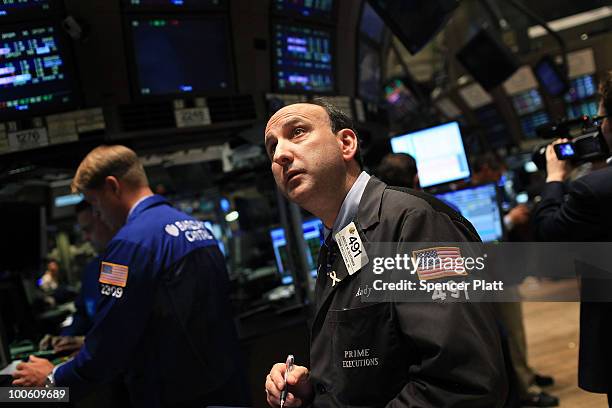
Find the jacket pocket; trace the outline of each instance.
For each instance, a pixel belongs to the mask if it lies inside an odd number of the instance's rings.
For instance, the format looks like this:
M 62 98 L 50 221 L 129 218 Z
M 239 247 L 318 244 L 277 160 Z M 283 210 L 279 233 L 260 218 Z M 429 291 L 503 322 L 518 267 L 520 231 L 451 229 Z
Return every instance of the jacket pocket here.
M 399 356 L 399 343 L 394 330 L 391 312 L 391 304 L 384 302 L 353 309 L 337 310 L 329 310 L 330 322 L 334 328 L 332 339 L 333 365 L 335 373 L 334 377 L 338 383 L 333 385 L 338 399 L 343 405 L 352 406 L 379 406 L 395 396 L 394 383 L 398 380 L 394 377 L 402 366 Z

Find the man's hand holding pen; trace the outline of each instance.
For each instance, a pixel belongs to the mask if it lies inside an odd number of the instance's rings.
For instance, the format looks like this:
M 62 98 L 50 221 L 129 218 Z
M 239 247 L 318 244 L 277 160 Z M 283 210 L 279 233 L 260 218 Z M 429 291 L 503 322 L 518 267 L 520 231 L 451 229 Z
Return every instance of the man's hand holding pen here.
M 284 407 L 298 407 L 308 405 L 311 401 L 314 395 L 314 391 L 309 379 L 309 372 L 308 368 L 294 364 L 293 367 L 287 374 L 287 384 L 289 388 L 284 405 Z M 272 368 L 266 379 L 265 387 L 268 404 L 273 407 L 280 407 L 281 394 L 285 386 L 285 374 L 287 367 L 287 363 L 277 363 Z

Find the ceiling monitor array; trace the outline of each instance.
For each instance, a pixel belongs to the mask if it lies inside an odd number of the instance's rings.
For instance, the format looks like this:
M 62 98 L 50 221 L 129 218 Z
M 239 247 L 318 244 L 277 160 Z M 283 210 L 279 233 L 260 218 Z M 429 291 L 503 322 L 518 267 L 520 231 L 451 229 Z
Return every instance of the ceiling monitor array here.
M 335 90 L 334 78 L 333 43 L 332 29 L 324 27 L 312 26 L 304 24 L 279 23 L 273 24 L 273 76 L 275 90 L 279 92 L 300 93 L 329 93 Z
M 24 22 L 12 25 L 3 25 L 0 31 L 0 119 L 6 120 L 73 109 L 79 103 L 71 52 L 66 35 L 57 24 L 50 22 Z
M 234 88 L 230 37 L 228 24 L 226 16 L 209 16 L 205 15 L 193 16 L 157 16 L 131 15 L 127 20 L 129 41 L 128 47 L 132 65 L 132 89 L 136 98 L 155 98 L 189 94 L 198 95 L 214 95 L 231 93 Z

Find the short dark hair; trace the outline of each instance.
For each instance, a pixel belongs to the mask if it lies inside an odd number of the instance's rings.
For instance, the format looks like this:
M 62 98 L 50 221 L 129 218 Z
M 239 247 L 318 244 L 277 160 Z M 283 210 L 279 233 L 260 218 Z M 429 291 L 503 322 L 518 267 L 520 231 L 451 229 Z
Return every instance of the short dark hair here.
M 414 178 L 418 171 L 416 161 L 413 156 L 406 153 L 388 153 L 382 160 L 375 173 L 380 180 L 391 186 L 414 188 Z
M 599 89 L 600 94 L 602 99 L 602 103 L 605 110 L 605 115 L 612 115 L 612 71 L 608 71 L 605 76 L 601 81 Z
M 324 98 L 316 98 L 308 103 L 322 107 L 326 112 L 329 118 L 332 132 L 335 134 L 343 129 L 351 129 L 357 136 L 357 150 L 354 157 L 360 168 L 363 169 L 363 159 L 361 155 L 361 150 L 359 144 L 359 136 L 357 131 L 354 127 L 354 124 L 352 120 L 347 114 Z
M 93 209 L 90 203 L 83 199 L 83 200 L 78 203 L 75 208 L 76 215 L 84 211 Z
M 495 154 L 491 152 L 488 152 L 472 158 L 471 163 L 472 168 L 473 172 L 479 172 L 486 166 L 491 170 L 496 171 L 501 170 L 505 167 L 503 161 L 500 157 Z

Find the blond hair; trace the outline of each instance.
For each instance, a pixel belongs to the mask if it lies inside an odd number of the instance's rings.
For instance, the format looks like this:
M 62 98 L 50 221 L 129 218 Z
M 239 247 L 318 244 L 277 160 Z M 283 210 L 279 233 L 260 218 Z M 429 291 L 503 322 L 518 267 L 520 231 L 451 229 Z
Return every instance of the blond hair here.
M 148 182 L 144 168 L 138 157 L 134 151 L 122 145 L 114 145 L 110 146 L 102 145 L 92 150 L 83 160 L 80 164 L 71 185 L 72 191 L 76 193 L 101 187 L 108 176 L 113 176 L 125 183 L 136 187 L 148 186 Z

